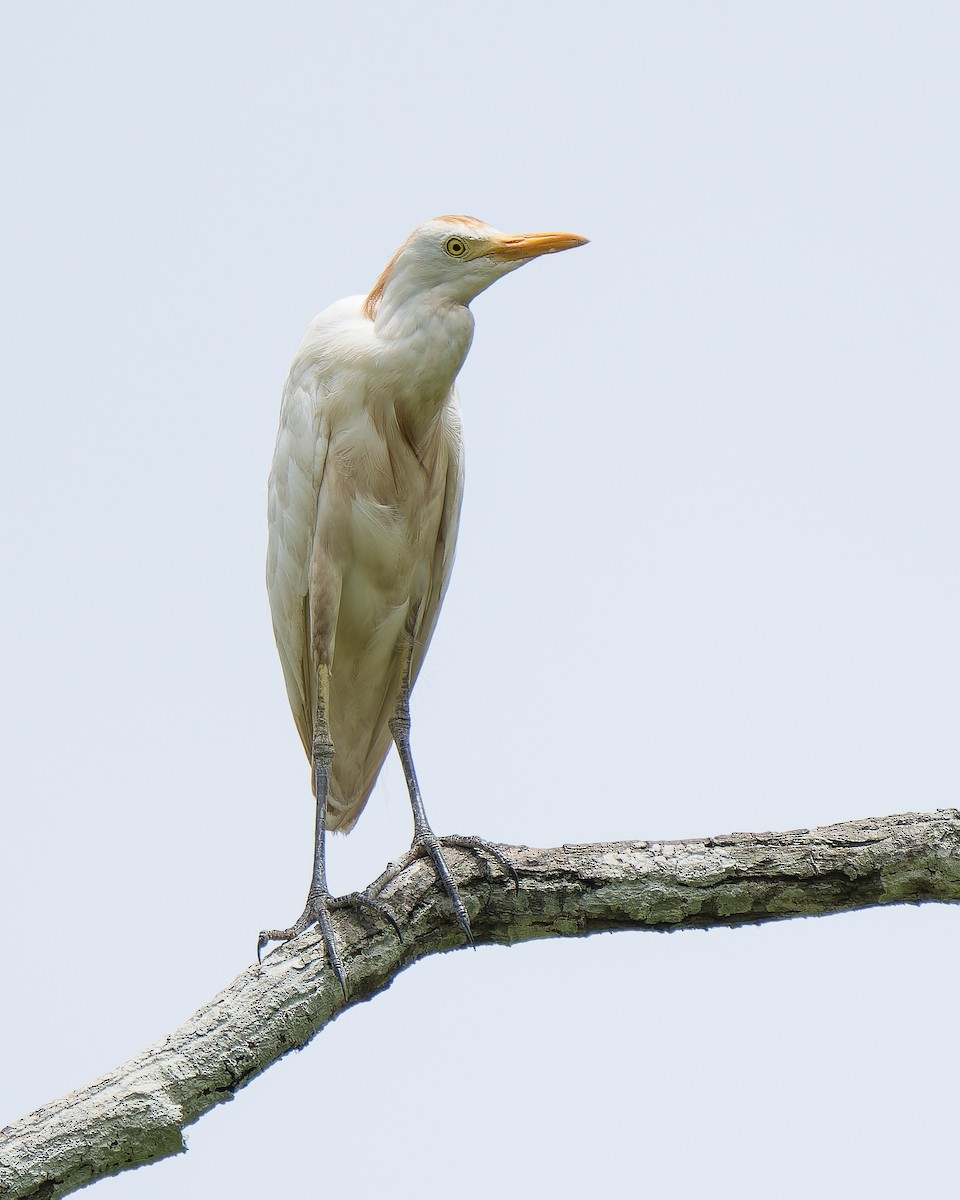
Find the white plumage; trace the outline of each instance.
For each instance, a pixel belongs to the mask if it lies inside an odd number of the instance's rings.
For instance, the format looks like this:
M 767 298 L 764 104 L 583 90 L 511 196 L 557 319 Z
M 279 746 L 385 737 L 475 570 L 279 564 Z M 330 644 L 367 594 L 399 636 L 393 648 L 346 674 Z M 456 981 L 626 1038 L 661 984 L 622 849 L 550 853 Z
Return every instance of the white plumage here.
M 330 658 L 330 729 L 336 751 L 330 782 L 328 828 L 350 830 L 367 800 L 390 743 L 388 724 L 399 687 L 402 660 L 396 650 L 403 636 L 413 637 L 415 678 L 434 627 L 452 564 L 462 492 L 463 468 L 459 409 L 453 380 L 468 348 L 471 329 L 463 322 L 429 355 L 422 333 L 382 344 L 358 297 L 339 303 L 316 318 L 300 348 L 285 389 L 276 451 L 268 487 L 268 587 L 275 632 L 291 706 L 308 758 L 311 752 L 316 694 L 315 657 L 325 651 Z M 389 377 L 393 386 L 372 390 L 370 379 Z M 433 361 L 432 381 L 419 367 L 424 361 Z
M 307 755 L 312 761 L 318 813 L 314 877 L 304 914 L 289 930 L 269 931 L 260 938 L 289 937 L 318 920 L 342 984 L 344 980 L 328 930 L 323 829 L 350 830 L 373 789 L 393 735 L 403 756 L 408 720 L 406 702 L 433 632 L 452 568 L 463 486 L 463 446 L 455 379 L 470 347 L 474 324 L 468 302 L 498 278 L 536 256 L 582 244 L 586 240 L 571 234 L 504 235 L 472 217 L 443 217 L 419 226 L 397 252 L 370 293 L 340 301 L 315 318 L 301 343 L 284 388 L 277 441 L 269 480 L 267 584 L 275 633 L 291 707 Z M 417 822 L 419 798 L 411 761 L 405 765 L 417 829 L 415 843 L 438 859 L 440 852 L 425 820 Z

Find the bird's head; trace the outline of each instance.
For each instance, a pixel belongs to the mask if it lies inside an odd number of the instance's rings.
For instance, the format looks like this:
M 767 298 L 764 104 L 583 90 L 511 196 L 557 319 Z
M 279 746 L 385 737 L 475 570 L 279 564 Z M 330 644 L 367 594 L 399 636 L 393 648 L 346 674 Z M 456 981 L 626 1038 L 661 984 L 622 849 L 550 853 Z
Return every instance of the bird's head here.
M 420 225 L 394 255 L 365 301 L 364 312 L 372 321 L 382 306 L 394 311 L 410 301 L 425 299 L 439 307 L 446 305 L 466 305 L 499 278 L 534 258 L 583 245 L 589 240 L 576 234 L 552 232 L 507 235 L 470 216 L 443 216 Z

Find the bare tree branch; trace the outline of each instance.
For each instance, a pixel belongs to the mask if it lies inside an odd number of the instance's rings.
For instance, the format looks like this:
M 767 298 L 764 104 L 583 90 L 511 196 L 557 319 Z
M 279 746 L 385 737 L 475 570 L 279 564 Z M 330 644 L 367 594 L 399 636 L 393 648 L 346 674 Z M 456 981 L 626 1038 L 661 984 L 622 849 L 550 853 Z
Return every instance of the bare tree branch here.
M 662 931 L 737 925 L 900 903 L 960 901 L 960 811 L 944 810 L 931 814 L 907 814 L 784 833 L 747 834 L 674 842 L 622 842 L 543 850 L 503 846 L 519 877 L 517 890 L 501 868 L 465 852 L 450 851 L 450 863 L 479 943 L 511 944 L 533 939 L 635 929 Z M 255 963 L 169 1037 L 84 1089 L 57 1100 L 0 1132 L 0 1196 L 5 1200 L 53 1200 L 101 1177 L 185 1151 L 182 1131 L 290 1051 L 303 1046 L 344 1009 L 384 991 L 400 971 L 426 955 L 458 948 L 463 942 L 429 864 L 419 860 L 391 880 L 380 892 L 404 929 L 404 941 L 348 912 L 334 914 L 351 996 L 346 1003 L 324 959 L 321 940 L 313 932 L 277 950 L 259 966 Z

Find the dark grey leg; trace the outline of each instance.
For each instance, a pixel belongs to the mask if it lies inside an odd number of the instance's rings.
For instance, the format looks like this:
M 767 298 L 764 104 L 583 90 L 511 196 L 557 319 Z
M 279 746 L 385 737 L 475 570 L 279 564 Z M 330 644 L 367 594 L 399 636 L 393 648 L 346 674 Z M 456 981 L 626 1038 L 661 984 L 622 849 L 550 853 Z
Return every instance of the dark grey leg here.
M 406 655 L 404 678 L 394 715 L 390 722 L 390 729 L 398 750 L 408 790 L 414 821 L 414 835 L 410 852 L 402 863 L 384 873 L 374 886 L 374 891 L 418 854 L 427 854 L 433 862 L 442 886 L 452 902 L 458 922 L 470 945 L 475 944 L 469 918 L 458 889 L 444 859 L 441 848 L 443 844 L 485 853 L 496 860 L 511 876 L 516 887 L 518 883 L 515 869 L 500 850 L 479 838 L 471 836 L 445 836 L 439 839 L 432 831 L 425 810 L 413 761 L 410 743 L 409 681 L 410 653 L 409 648 Z
M 311 882 L 304 910 L 295 923 L 290 928 L 261 931 L 258 940 L 258 962 L 265 946 L 271 941 L 287 941 L 297 936 L 316 923 L 320 929 L 329 962 L 338 980 L 345 999 L 347 995 L 345 974 L 331 923 L 330 912 L 349 906 L 372 911 L 390 923 L 400 939 L 400 930 L 394 918 L 384 904 L 364 893 L 355 893 L 338 899 L 331 896 L 327 884 L 325 854 L 326 819 L 330 775 L 334 753 L 327 716 L 329 693 L 329 670 L 322 666 L 318 672 L 318 698 L 314 724 L 312 755 L 316 809 L 314 860 Z

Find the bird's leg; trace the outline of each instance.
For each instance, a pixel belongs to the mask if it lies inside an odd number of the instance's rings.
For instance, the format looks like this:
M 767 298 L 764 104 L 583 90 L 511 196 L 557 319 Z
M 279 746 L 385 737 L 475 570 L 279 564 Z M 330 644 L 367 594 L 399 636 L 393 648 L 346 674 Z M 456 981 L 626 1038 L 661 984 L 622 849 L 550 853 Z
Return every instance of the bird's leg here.
M 403 862 L 385 872 L 374 886 L 375 890 L 418 854 L 427 854 L 433 862 L 442 885 L 453 905 L 458 922 L 470 945 L 475 944 L 469 918 L 455 882 L 443 857 L 441 846 L 445 844 L 485 852 L 497 860 L 517 884 L 517 876 L 514 868 L 499 849 L 477 837 L 467 836 L 446 836 L 439 838 L 433 833 L 426 814 L 414 765 L 410 743 L 410 713 L 409 709 L 412 644 L 406 649 L 402 682 L 394 714 L 389 725 L 402 764 L 414 819 L 414 835 L 410 852 Z
M 459 924 L 470 944 L 474 942 L 469 918 L 456 885 L 443 858 L 439 842 L 429 825 L 422 799 L 412 757 L 410 741 L 409 688 L 405 672 L 403 684 L 394 715 L 390 721 L 390 729 L 398 750 L 407 785 L 414 821 L 414 835 L 411 852 L 424 852 L 432 859 L 439 878 L 454 907 Z
M 329 669 L 322 665 L 318 671 L 318 693 L 312 745 L 312 762 L 316 809 L 314 860 L 311 881 L 305 906 L 301 915 L 291 927 L 281 930 L 267 930 L 260 933 L 258 940 L 258 961 L 267 942 L 291 940 L 316 923 L 319 927 L 330 964 L 336 975 L 346 1000 L 347 992 L 344 969 L 333 932 L 330 914 L 334 910 L 349 907 L 371 910 L 391 924 L 398 938 L 402 938 L 397 922 L 384 904 L 365 893 L 355 893 L 342 897 L 331 897 L 327 884 L 325 850 L 326 820 L 330 775 L 334 753 L 327 715 L 329 696 Z
M 316 799 L 315 845 L 312 878 L 304 910 L 296 922 L 287 929 L 261 931 L 258 940 L 258 961 L 265 945 L 272 940 L 286 941 L 297 936 L 315 923 L 319 926 L 330 964 L 336 974 L 345 998 L 347 993 L 344 971 L 333 933 L 330 916 L 333 903 L 327 885 L 325 851 L 326 817 L 330 775 L 334 752 L 327 716 L 329 693 L 329 670 L 324 664 L 318 668 L 317 702 L 314 721 L 312 749 L 313 780 Z

